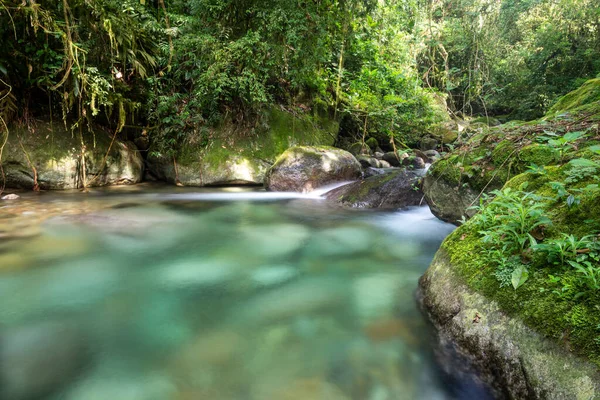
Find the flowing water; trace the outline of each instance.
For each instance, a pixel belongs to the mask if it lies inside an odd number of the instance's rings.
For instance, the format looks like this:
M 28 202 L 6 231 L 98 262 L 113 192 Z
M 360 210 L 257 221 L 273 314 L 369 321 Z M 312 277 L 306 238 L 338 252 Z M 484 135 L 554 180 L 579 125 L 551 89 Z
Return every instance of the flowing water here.
M 48 193 L 0 204 L 0 397 L 4 400 L 39 399 L 59 400 L 267 399 L 373 399 L 483 399 L 489 395 L 466 376 L 460 381 L 446 379 L 433 360 L 430 330 L 417 308 L 414 295 L 419 280 L 441 242 L 453 227 L 434 218 L 426 207 L 396 212 L 345 211 L 329 205 L 317 195 L 276 194 L 236 189 L 203 191 L 145 188 L 122 192 L 111 190 L 88 194 Z

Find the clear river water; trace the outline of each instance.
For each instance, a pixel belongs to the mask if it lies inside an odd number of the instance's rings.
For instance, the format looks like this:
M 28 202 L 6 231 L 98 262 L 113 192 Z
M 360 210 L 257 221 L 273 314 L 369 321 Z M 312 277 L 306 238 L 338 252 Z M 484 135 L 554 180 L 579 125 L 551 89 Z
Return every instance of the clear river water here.
M 181 399 L 300 400 L 397 400 L 492 399 L 468 373 L 460 379 L 448 378 L 434 360 L 431 332 L 414 299 L 418 280 L 428 266 L 437 248 L 454 226 L 439 221 L 424 207 L 394 212 L 342 210 L 313 195 L 278 194 L 236 188 L 204 190 L 141 186 L 90 192 L 26 194 L 19 200 L 0 202 L 0 399 L 5 400 L 177 400 Z

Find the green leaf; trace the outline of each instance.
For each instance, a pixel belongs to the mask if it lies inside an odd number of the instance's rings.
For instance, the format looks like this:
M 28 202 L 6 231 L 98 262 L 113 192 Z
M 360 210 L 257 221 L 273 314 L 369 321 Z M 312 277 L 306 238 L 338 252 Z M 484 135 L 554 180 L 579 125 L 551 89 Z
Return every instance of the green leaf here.
M 586 132 L 582 131 L 573 131 L 575 132 L 570 132 L 566 133 L 563 137 L 565 141 L 569 142 L 577 140 L 585 136 L 586 134 Z
M 526 282 L 528 278 L 528 272 L 525 266 L 521 265 L 520 265 L 513 271 L 511 279 L 511 282 L 515 290 L 516 290 Z
M 599 153 L 600 155 L 600 145 L 596 145 L 588 147 L 588 151 L 589 150 L 593 152 Z
M 591 160 L 583 158 L 578 158 L 570 161 L 569 164 L 573 166 L 582 167 L 596 167 L 596 168 L 600 167 L 600 163 L 595 162 Z

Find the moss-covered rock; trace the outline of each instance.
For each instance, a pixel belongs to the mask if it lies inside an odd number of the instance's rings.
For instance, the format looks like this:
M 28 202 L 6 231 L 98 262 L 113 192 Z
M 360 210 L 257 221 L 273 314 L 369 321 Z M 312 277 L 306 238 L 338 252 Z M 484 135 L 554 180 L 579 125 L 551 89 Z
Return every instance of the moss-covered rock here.
M 7 187 L 31 189 L 37 184 L 41 189 L 69 189 L 86 187 L 136 183 L 141 181 L 143 174 L 143 161 L 134 144 L 122 142 L 118 139 L 112 140 L 113 134 L 97 127 L 93 132 L 84 131 L 81 139 L 79 133 L 67 130 L 61 122 L 51 123 L 44 121 L 38 121 L 30 127 L 14 126 L 9 129 L 8 140 L 3 152 L 2 162 Z M 84 148 L 85 170 L 82 166 L 82 149 Z
M 597 186 L 600 182 L 600 156 L 589 146 L 597 144 L 600 137 L 589 137 L 585 143 L 579 143 L 568 157 L 580 162 L 559 164 L 520 174 L 510 179 L 503 188 L 521 192 L 523 208 L 507 201 L 506 196 L 493 200 L 476 216 L 453 232 L 444 242 L 434 262 L 421 282 L 425 306 L 440 331 L 443 340 L 455 340 L 463 351 L 470 354 L 476 366 L 495 382 L 510 389 L 506 394 L 513 398 L 599 398 L 600 379 L 597 368 L 600 364 L 600 292 L 590 287 L 591 278 L 568 262 L 551 261 L 543 246 L 572 234 L 575 242 L 587 236 L 588 247 L 568 250 L 568 242 L 561 242 L 564 254 L 583 261 L 590 254 L 588 274 L 600 270 L 593 244 L 600 229 L 600 204 Z M 534 215 L 532 210 L 541 210 L 544 221 L 542 226 L 528 232 L 538 245 L 515 253 L 509 249 L 507 236 L 499 236 L 500 243 L 496 248 L 486 235 L 499 229 L 506 219 L 493 223 L 505 208 L 494 208 L 492 214 L 485 211 L 497 204 L 511 204 L 513 215 Z M 528 279 L 516 290 L 510 285 L 502 285 L 499 274 L 507 263 L 517 263 L 528 270 Z M 533 150 L 543 158 L 556 156 L 541 150 Z M 570 203 L 568 195 L 574 196 Z
M 551 108 L 547 114 L 547 118 L 558 116 L 567 113 L 579 113 L 596 112 L 600 111 L 600 78 L 590 80 L 585 83 L 578 89 L 567 94 L 558 100 L 556 104 Z
M 337 188 L 329 192 L 325 195 L 328 200 L 343 206 L 351 208 L 362 208 L 397 209 L 406 207 L 419 205 L 421 203 L 423 196 L 421 189 L 421 180 L 422 174 L 411 170 L 397 169 L 387 173 L 375 176 Z
M 240 184 L 262 185 L 266 172 L 280 154 L 290 147 L 301 145 L 333 145 L 337 134 L 338 124 L 329 118 L 307 114 L 295 115 L 277 108 L 272 108 L 265 119 L 263 125 L 252 130 L 243 132 L 230 122 L 225 122 L 218 127 L 198 133 L 196 142 L 183 145 L 173 156 L 151 150 L 148 159 L 148 166 L 151 173 L 161 180 L 186 186 L 196 186 Z
M 437 216 L 447 221 L 455 222 L 464 216 L 468 217 L 472 214 L 466 208 L 476 203 L 479 196 L 500 188 L 513 177 L 525 171 L 530 167 L 556 165 L 568 162 L 570 158 L 575 157 L 574 150 L 582 146 L 590 146 L 589 140 L 583 139 L 562 144 L 554 143 L 568 132 L 579 131 L 593 132 L 597 128 L 600 115 L 600 102 L 596 100 L 595 91 L 600 79 L 595 79 L 585 84 L 578 90 L 567 95 L 559 101 L 547 116 L 539 120 L 527 122 L 512 121 L 503 125 L 492 127 L 482 126 L 475 130 L 467 129 L 467 139 L 459 144 L 453 152 L 434 163 L 425 179 L 424 188 L 426 199 Z M 540 137 L 546 135 L 546 140 Z
M 359 179 L 362 175 L 361 165 L 352 154 L 346 151 L 332 147 L 324 146 L 298 146 L 286 150 L 269 170 L 265 178 L 265 186 L 267 190 L 282 191 L 309 192 L 317 188 L 331 183 Z
M 544 337 L 524 324 L 522 320 L 506 314 L 502 304 L 490 299 L 466 285 L 460 273 L 462 266 L 456 263 L 445 250 L 441 250 L 424 276 L 420 280 L 419 301 L 435 326 L 440 344 L 437 355 L 447 361 L 442 364 L 461 365 L 456 362 L 457 355 L 468 361 L 463 366 L 474 368 L 480 372 L 483 379 L 495 389 L 499 398 L 523 399 L 594 399 L 600 395 L 600 377 L 596 368 L 588 362 L 575 356 L 556 343 Z M 450 372 L 460 377 L 461 369 L 456 369 Z M 473 256 L 470 251 L 465 257 Z

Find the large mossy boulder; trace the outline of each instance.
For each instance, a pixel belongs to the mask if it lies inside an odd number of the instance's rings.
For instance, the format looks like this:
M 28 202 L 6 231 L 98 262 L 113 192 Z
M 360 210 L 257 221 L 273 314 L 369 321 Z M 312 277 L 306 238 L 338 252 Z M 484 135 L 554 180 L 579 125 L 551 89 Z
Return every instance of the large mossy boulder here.
M 359 179 L 362 175 L 361 165 L 351 153 L 337 148 L 325 146 L 297 146 L 286 150 L 276 161 L 267 173 L 265 180 L 265 186 L 267 190 L 278 191 L 309 192 L 317 188 L 333 183 Z
M 355 208 L 362 208 L 397 209 L 412 206 L 420 205 L 423 200 L 423 194 L 421 190 L 421 184 L 422 174 L 416 171 L 401 169 L 396 169 L 398 170 L 375 176 L 340 187 L 328 192 L 325 196 L 330 201 L 346 207 Z
M 433 164 L 424 180 L 424 191 L 426 199 L 434 214 L 444 220 L 454 223 L 473 214 L 468 208 L 479 203 L 479 197 L 502 187 L 509 179 L 529 169 L 544 166 L 564 164 L 571 158 L 568 151 L 579 147 L 585 140 L 561 140 L 570 132 L 592 132 L 600 119 L 600 79 L 594 79 L 560 99 L 545 117 L 539 120 L 527 122 L 512 122 L 494 127 L 484 127 L 469 131 L 466 140 L 459 142 L 454 150 Z
M 230 121 L 224 121 L 220 126 L 208 129 L 200 130 L 195 134 L 190 136 L 190 143 L 186 143 L 173 154 L 165 154 L 151 147 L 147 161 L 149 172 L 160 180 L 185 186 L 211 186 L 237 184 L 262 185 L 268 168 L 273 164 L 278 156 L 290 147 L 302 145 L 333 145 L 337 134 L 338 124 L 326 116 L 308 114 L 294 114 L 274 107 L 264 117 L 261 125 L 252 129 L 240 128 Z
M 489 383 L 497 387 L 500 397 L 535 399 L 588 399 L 600 397 L 600 337 L 598 329 L 600 325 L 600 293 L 597 287 L 600 221 L 599 189 L 600 179 L 600 136 L 593 130 L 587 140 L 575 143 L 571 151 L 564 156 L 572 161 L 525 172 L 511 178 L 493 200 L 446 239 L 432 264 L 420 283 L 422 305 L 439 332 L 441 355 L 455 343 L 459 353 L 465 355 Z M 456 354 L 446 353 L 449 358 Z
M 84 131 L 80 137 L 79 132 L 68 131 L 61 122 L 51 123 L 39 121 L 28 128 L 17 126 L 9 128 L 8 140 L 2 154 L 2 161 L 7 187 L 31 189 L 37 184 L 41 189 L 72 189 L 76 188 L 139 183 L 143 176 L 143 160 L 134 144 L 117 139 L 113 140 L 113 134 L 100 128 L 95 128 L 94 132 Z M 82 167 L 85 158 L 85 168 Z
M 600 395 L 600 379 L 596 368 L 527 326 L 518 318 L 514 318 L 506 314 L 498 303 L 469 288 L 457 272 L 462 266 L 452 263 L 446 251 L 441 250 L 424 276 L 420 279 L 419 296 L 420 304 L 435 327 L 439 345 L 436 352 L 441 365 L 454 365 L 453 369 L 447 372 L 459 378 L 463 368 L 473 368 L 478 371 L 485 382 L 495 389 L 498 398 L 522 399 L 594 399 Z

